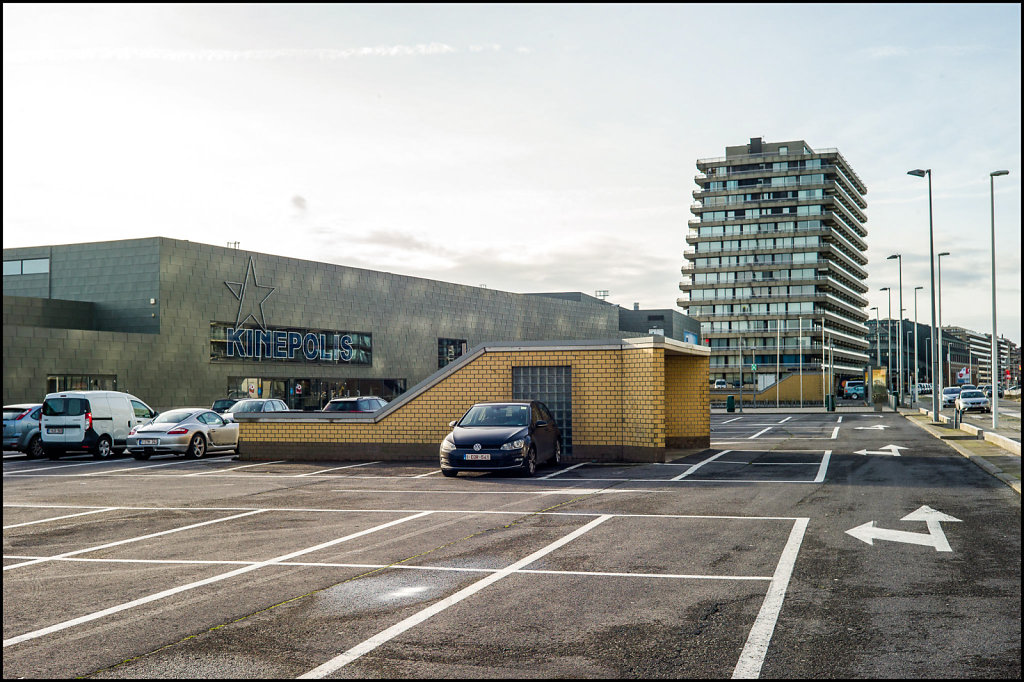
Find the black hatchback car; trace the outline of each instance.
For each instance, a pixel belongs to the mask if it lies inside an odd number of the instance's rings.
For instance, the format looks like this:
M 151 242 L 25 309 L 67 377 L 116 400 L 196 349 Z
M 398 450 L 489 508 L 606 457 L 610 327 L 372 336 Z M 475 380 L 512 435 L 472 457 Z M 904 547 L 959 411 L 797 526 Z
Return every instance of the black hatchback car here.
M 519 471 L 527 476 L 533 476 L 539 463 L 548 462 L 559 463 L 562 458 L 561 434 L 548 408 L 539 401 L 481 402 L 472 406 L 461 419 L 448 424 L 454 429 L 440 445 L 440 465 L 443 476 L 456 476 L 459 471 Z

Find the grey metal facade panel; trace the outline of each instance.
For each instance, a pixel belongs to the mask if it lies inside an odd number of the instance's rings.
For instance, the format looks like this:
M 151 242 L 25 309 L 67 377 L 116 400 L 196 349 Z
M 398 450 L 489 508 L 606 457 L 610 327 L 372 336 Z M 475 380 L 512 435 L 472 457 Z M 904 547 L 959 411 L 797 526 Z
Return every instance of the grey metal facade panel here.
M 464 339 L 469 349 L 484 342 L 605 338 L 622 337 L 617 306 L 581 296 L 579 301 L 521 294 L 163 238 L 5 250 L 5 259 L 51 253 L 52 298 L 93 301 L 96 332 L 28 326 L 17 304 L 4 299 L 4 399 L 40 399 L 47 372 L 110 372 L 118 375 L 118 389 L 132 391 L 158 408 L 208 404 L 224 394 L 230 377 L 329 379 L 404 379 L 408 388 L 438 370 L 438 338 Z M 245 282 L 250 256 L 256 272 L 254 282 L 269 289 L 260 289 L 266 326 L 371 333 L 373 361 L 370 366 L 210 360 L 210 322 L 234 324 L 239 316 L 239 300 L 225 282 Z M 23 362 L 31 352 L 45 360 L 27 382 Z

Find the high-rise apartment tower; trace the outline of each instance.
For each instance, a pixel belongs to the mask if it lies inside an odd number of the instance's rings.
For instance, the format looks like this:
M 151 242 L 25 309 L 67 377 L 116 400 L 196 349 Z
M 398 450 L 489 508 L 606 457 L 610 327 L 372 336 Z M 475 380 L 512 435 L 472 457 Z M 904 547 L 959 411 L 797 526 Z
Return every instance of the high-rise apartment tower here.
M 753 137 L 747 145 L 727 147 L 725 157 L 698 159 L 692 210 L 680 288 L 689 294 L 677 303 L 702 324 L 702 342 L 712 348 L 710 378 L 738 382 L 742 364 L 745 384 L 752 381 L 751 365 L 756 363 L 759 386 L 775 382 L 777 361 L 780 379 L 802 367 L 805 373 L 830 369 L 836 378 L 860 376 L 873 358 L 868 358 L 866 281 L 866 187 L 837 149 L 812 149 L 804 140 L 770 143 Z

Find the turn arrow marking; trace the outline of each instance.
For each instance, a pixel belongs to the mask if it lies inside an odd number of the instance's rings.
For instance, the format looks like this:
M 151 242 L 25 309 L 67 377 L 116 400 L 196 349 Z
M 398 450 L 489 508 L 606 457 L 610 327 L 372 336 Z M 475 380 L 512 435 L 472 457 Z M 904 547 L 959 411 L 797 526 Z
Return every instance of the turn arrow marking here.
M 961 520 L 933 509 L 927 506 L 923 506 L 902 518 L 901 521 L 926 521 L 928 533 L 908 532 L 875 527 L 875 522 L 871 521 L 846 531 L 846 533 L 872 546 L 875 539 L 929 546 L 934 547 L 937 552 L 953 552 L 941 527 L 940 522 L 960 522 Z
M 887 425 L 877 424 L 872 426 L 862 427 L 854 427 L 855 429 L 862 430 L 883 430 L 890 427 Z
M 900 456 L 899 450 L 908 449 L 906 446 L 900 446 L 892 444 L 884 446 L 878 451 L 872 451 L 864 449 L 863 450 L 855 451 L 854 454 L 867 455 L 883 455 Z

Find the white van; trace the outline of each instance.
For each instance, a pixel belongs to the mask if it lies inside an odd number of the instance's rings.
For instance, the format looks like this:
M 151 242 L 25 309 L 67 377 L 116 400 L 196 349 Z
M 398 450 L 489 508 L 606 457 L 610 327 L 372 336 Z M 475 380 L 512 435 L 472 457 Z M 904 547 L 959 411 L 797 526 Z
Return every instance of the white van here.
M 90 451 L 96 459 L 104 459 L 124 452 L 128 434 L 134 426 L 149 423 L 158 413 L 133 395 L 115 391 L 66 391 L 47 394 L 43 403 L 40 432 L 44 451 L 52 460 L 69 451 Z

